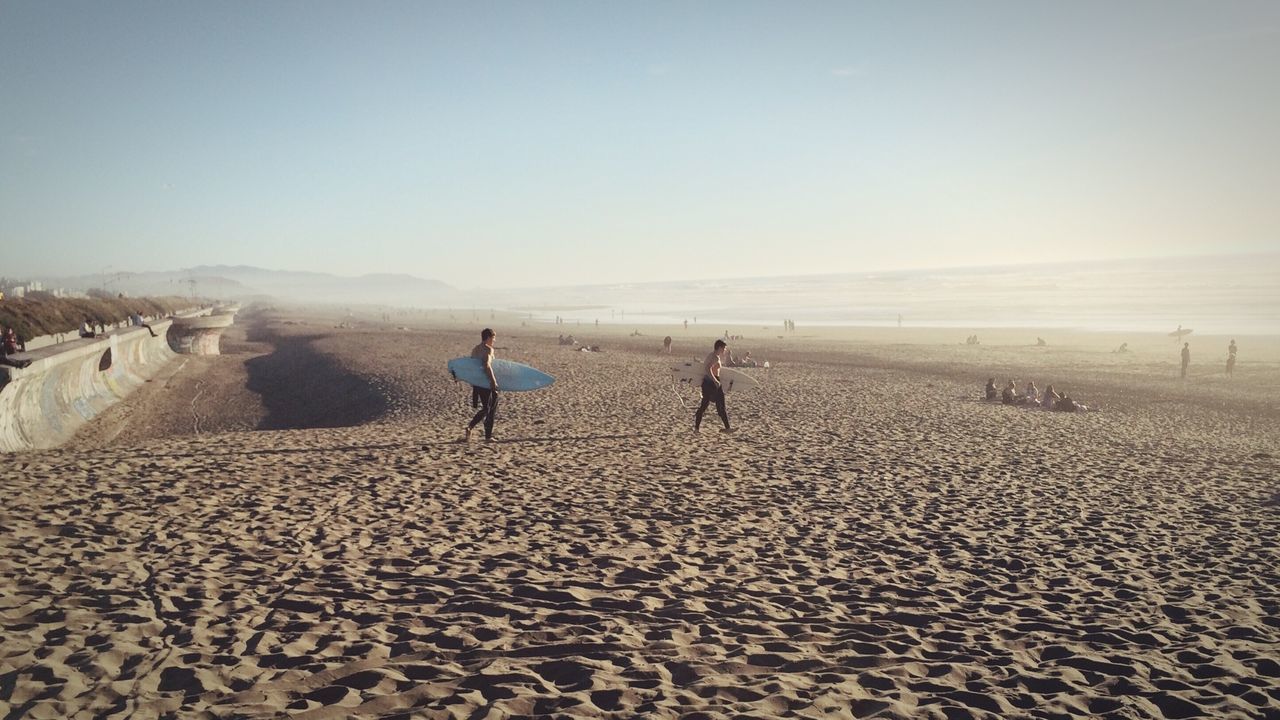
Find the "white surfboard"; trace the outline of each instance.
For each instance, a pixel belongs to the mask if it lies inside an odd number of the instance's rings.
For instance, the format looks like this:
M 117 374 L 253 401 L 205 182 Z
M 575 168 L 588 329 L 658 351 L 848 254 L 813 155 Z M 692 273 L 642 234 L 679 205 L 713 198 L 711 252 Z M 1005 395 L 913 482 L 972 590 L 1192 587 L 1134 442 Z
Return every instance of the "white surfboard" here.
M 735 368 L 722 367 L 719 372 L 722 386 L 726 392 L 734 390 L 743 390 L 760 387 L 759 381 L 744 372 Z M 672 366 L 671 370 L 674 382 L 689 385 L 698 389 L 701 385 L 704 371 L 702 362 L 686 362 Z

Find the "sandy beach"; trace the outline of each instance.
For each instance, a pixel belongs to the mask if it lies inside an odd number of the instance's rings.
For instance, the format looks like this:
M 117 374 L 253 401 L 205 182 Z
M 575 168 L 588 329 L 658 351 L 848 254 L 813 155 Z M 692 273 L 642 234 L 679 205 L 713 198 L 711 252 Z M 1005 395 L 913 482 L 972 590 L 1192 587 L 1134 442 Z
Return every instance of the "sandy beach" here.
M 879 329 L 529 325 L 517 315 L 449 319 L 443 313 L 329 316 L 320 311 L 248 308 L 223 338 L 223 356 L 181 358 L 139 392 L 87 426 L 63 449 L 6 456 L 0 517 L 0 716 L 36 718 L 337 718 L 680 717 L 731 718 L 1278 717 L 1280 701 L 1280 338 L 1240 337 L 1241 361 L 1230 380 L 1222 372 L 1228 338 L 1193 336 L 1190 379 L 1178 380 L 1177 344 L 1163 336 L 1024 330 Z M 529 363 L 557 377 L 551 389 L 502 396 L 494 444 L 458 442 L 470 413 L 467 388 L 450 380 L 444 362 L 469 352 L 486 324 L 498 329 L 497 357 Z M 753 371 L 763 387 L 727 398 L 736 433 L 720 434 L 713 415 L 693 434 L 694 393 L 671 387 L 670 361 L 701 358 L 726 330 L 772 369 Z M 1061 387 L 1100 412 L 1056 413 L 985 403 L 979 396 L 988 376 Z M 591 354 L 557 344 L 561 332 L 604 348 Z M 658 354 L 665 334 L 675 338 L 673 356 Z

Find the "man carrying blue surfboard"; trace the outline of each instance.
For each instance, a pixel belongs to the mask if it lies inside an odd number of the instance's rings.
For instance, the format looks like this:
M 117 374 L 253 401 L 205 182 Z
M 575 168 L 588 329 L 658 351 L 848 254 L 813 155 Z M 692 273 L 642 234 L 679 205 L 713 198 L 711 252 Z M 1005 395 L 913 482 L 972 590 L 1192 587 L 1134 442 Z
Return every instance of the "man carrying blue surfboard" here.
M 724 390 L 720 381 L 720 370 L 722 366 L 722 357 L 727 351 L 728 345 L 722 340 L 716 340 L 714 345 L 713 352 L 709 354 L 704 362 L 704 374 L 701 386 L 702 401 L 695 415 L 695 432 L 699 432 L 704 414 L 710 403 L 715 402 L 718 414 L 724 425 L 724 432 L 732 432 L 726 408 Z
M 482 342 L 473 348 L 471 357 L 481 361 L 490 384 L 489 389 L 473 385 L 473 403 L 477 398 L 482 405 L 471 420 L 464 434 L 464 441 L 469 440 L 472 430 L 482 421 L 484 422 L 485 438 L 486 442 L 492 442 L 492 433 L 498 401 L 498 384 L 493 369 L 494 350 L 493 345 L 496 334 L 491 328 L 485 328 L 481 334 Z

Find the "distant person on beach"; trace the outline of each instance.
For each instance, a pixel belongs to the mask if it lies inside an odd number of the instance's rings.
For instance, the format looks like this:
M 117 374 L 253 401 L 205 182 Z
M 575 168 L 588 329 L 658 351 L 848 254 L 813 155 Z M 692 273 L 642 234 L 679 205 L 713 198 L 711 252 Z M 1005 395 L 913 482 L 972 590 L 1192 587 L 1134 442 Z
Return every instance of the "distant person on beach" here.
M 994 401 L 999 399 L 999 392 L 995 384 L 994 378 L 989 378 L 985 387 L 985 399 L 989 401 Z
M 702 399 L 699 407 L 695 414 L 695 432 L 699 432 L 701 423 L 706 410 L 713 401 L 716 405 L 717 412 L 724 426 L 724 433 L 732 432 L 729 419 L 727 413 L 725 395 L 720 379 L 720 372 L 722 365 L 722 358 L 728 351 L 728 345 L 722 340 L 717 340 L 713 346 L 713 350 L 704 361 L 704 374 L 701 386 Z
M 141 315 L 136 311 L 130 314 L 130 321 L 133 326 L 142 327 L 148 330 L 152 338 L 153 337 L 157 337 L 157 335 L 149 324 L 145 323 Z
M 1237 346 L 1235 341 L 1233 338 L 1230 342 L 1228 349 L 1228 356 L 1226 366 L 1226 373 L 1229 377 L 1233 375 L 1234 367 L 1236 363 L 1237 353 Z
M 486 442 L 491 442 L 498 401 L 498 384 L 492 366 L 494 355 L 493 344 L 497 334 L 491 328 L 485 328 L 481 334 L 482 342 L 473 348 L 470 356 L 481 361 L 490 383 L 490 388 L 473 387 L 473 408 L 477 401 L 482 405 L 472 418 L 464 434 L 464 442 L 469 440 L 472 430 L 483 421 Z
M 1086 405 L 1081 403 L 1070 397 L 1064 392 L 1062 396 L 1055 405 L 1054 410 L 1062 412 L 1087 412 L 1091 409 Z M 1095 407 L 1094 410 L 1099 409 Z
M 90 319 L 86 318 L 82 324 L 79 331 L 79 336 L 82 338 L 92 338 L 96 337 L 93 324 Z
M 1033 381 L 1029 381 L 1027 384 L 1024 395 L 1024 402 L 1028 404 L 1035 404 L 1038 400 L 1039 393 Z
M 1047 346 L 1047 345 L 1046 341 L 1042 338 L 1037 336 L 1036 341 L 1036 345 L 1040 347 L 1042 347 Z
M 1189 348 L 1189 342 L 1186 342 L 1181 352 L 1181 379 L 1186 380 L 1187 373 L 1191 358 L 1191 354 Z
M 1117 353 L 1121 353 L 1121 354 L 1129 352 L 1127 342 L 1123 342 L 1114 352 Z
M 672 340 L 671 336 L 665 336 L 663 342 L 663 350 L 665 354 L 671 354 Z
M 1001 399 L 1004 404 L 1016 404 L 1018 398 L 1018 394 L 1015 380 L 1010 379 L 1002 392 Z
M 1056 403 L 1060 400 L 1060 396 L 1055 391 L 1053 385 L 1048 385 L 1045 390 L 1041 402 L 1041 407 L 1047 410 L 1053 410 Z

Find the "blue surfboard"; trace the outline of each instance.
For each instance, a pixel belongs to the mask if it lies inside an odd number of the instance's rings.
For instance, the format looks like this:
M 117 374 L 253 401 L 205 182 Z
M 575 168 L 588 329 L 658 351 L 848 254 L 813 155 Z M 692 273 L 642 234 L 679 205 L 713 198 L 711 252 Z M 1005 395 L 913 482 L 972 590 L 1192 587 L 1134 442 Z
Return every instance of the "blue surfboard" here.
M 506 360 L 498 359 L 493 361 L 493 370 L 499 386 L 499 391 L 523 392 L 535 390 L 549 386 L 554 382 L 555 378 L 528 365 Z M 448 360 L 448 370 L 455 379 L 480 388 L 489 388 L 490 384 L 481 361 L 470 356 Z

